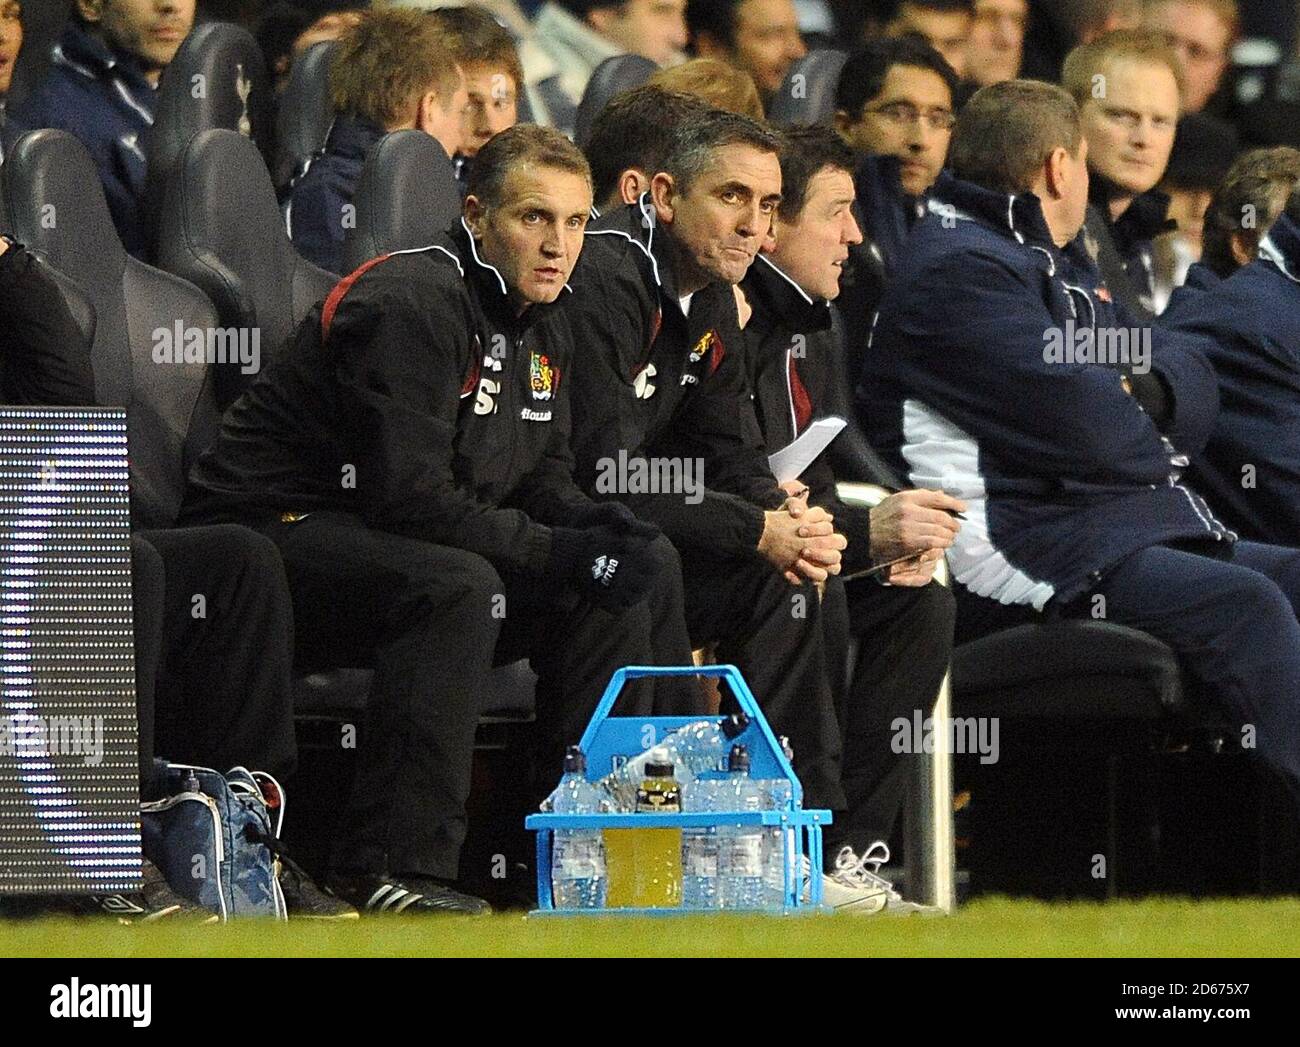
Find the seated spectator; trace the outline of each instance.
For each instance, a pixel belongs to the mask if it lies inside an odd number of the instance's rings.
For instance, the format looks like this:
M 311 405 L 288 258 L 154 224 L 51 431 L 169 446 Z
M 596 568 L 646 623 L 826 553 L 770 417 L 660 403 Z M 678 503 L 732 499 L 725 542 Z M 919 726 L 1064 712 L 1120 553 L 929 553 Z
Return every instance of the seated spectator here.
M 1167 196 L 1156 189 L 1165 173 L 1175 138 L 1183 91 L 1181 68 L 1177 58 L 1159 36 L 1146 30 L 1125 30 L 1105 35 L 1071 52 L 1064 65 L 1063 84 L 1079 105 L 1084 133 L 1088 141 L 1091 205 L 1087 232 L 1098 246 L 1098 263 L 1108 286 L 1131 315 L 1147 322 L 1154 316 L 1154 237 L 1169 230 Z
M 967 49 L 965 72 L 966 78 L 978 86 L 984 86 L 1018 77 L 1022 60 L 1026 27 L 1029 10 L 1028 0 L 974 0 L 974 17 Z
M 159 785 L 154 753 L 178 762 L 221 769 L 242 765 L 289 781 L 296 763 L 290 670 L 292 623 L 288 592 L 278 554 L 270 542 L 242 527 L 224 526 L 179 529 L 135 528 L 132 535 L 132 595 L 142 798 L 155 799 Z M 0 236 L 0 397 L 7 405 L 94 406 L 95 394 L 89 349 L 49 271 L 19 244 Z M 71 906 L 139 920 L 187 916 L 214 919 L 173 892 L 156 867 L 145 859 L 143 894 L 82 899 Z M 292 917 L 337 919 L 357 916 L 351 907 L 320 891 L 293 861 L 282 857 L 281 883 Z M 205 614 L 193 614 L 195 593 L 205 596 Z M 134 496 L 133 516 L 146 515 Z
M 300 326 L 294 345 L 227 412 L 219 438 L 192 471 L 185 512 L 188 520 L 244 522 L 272 538 L 282 553 L 293 598 L 299 663 L 375 667 L 356 779 L 334 850 L 330 886 L 364 913 L 485 913 L 487 903 L 453 890 L 465 831 L 473 742 L 492 662 L 529 657 L 538 673 L 538 719 L 556 756 L 578 739 L 615 668 L 630 664 L 689 662 L 677 562 L 670 544 L 619 504 L 594 504 L 573 482 L 569 435 L 574 343 L 564 316 L 554 306 L 578 257 L 591 204 L 589 169 L 577 148 L 552 129 L 520 124 L 494 137 L 476 157 L 463 219 L 442 243 L 374 259 L 340 285 Z M 694 712 L 694 688 L 674 677 L 660 686 L 660 700 L 677 712 Z
M 1184 86 L 1183 111 L 1192 114 L 1209 110 L 1223 116 L 1229 101 L 1219 95 L 1230 63 L 1232 47 L 1238 35 L 1240 18 L 1236 0 L 1144 0 L 1141 25 L 1162 35 L 1181 63 Z
M 1187 115 L 1180 119 L 1169 163 L 1159 190 L 1169 196 L 1168 216 L 1177 227 L 1156 237 L 1153 243 L 1153 276 L 1154 311 L 1162 314 L 1174 290 L 1182 285 L 1190 268 L 1201 258 L 1205 216 L 1215 190 L 1224 180 L 1238 152 L 1237 137 L 1231 126 L 1203 113 Z
M 57 128 L 70 132 L 84 144 L 96 163 L 114 224 L 127 252 L 142 259 L 149 250 L 140 196 L 145 188 L 146 162 L 144 139 L 153 122 L 158 81 L 193 25 L 196 0 L 75 0 L 70 22 L 53 51 L 52 66 L 45 80 L 21 105 L 15 117 L 28 128 Z
M 857 212 L 865 242 L 852 247 L 844 275 L 843 292 L 836 305 L 846 325 L 846 360 L 850 384 L 856 384 L 857 370 L 883 286 L 893 268 L 908 233 L 924 209 L 924 196 L 945 165 L 953 121 L 957 76 L 942 56 L 923 41 L 906 38 L 876 40 L 848 58 L 837 85 L 835 127 L 848 143 L 862 155 L 855 179 Z
M 722 60 L 749 75 L 756 84 L 765 109 L 782 85 L 791 65 L 808 52 L 799 33 L 797 13 L 793 0 L 690 0 L 685 10 L 692 49 L 697 56 Z
M 468 99 L 460 145 L 456 155 L 461 161 L 472 159 L 486 142 L 497 133 L 515 125 L 518 119 L 518 102 L 524 81 L 523 71 L 510 33 L 491 15 L 478 7 L 446 7 L 435 10 L 434 16 L 446 31 L 448 44 L 464 74 Z
M 775 733 L 789 736 L 807 805 L 834 809 L 837 825 L 854 825 L 843 785 L 839 721 L 826 673 L 823 607 L 818 588 L 838 573 L 845 541 L 823 509 L 807 505 L 800 483 L 779 488 L 766 461 L 745 378 L 734 292 L 768 233 L 780 190 L 779 140 L 748 117 L 710 109 L 677 128 L 672 147 L 639 202 L 608 212 L 591 225 L 564 309 L 585 357 L 573 374 L 575 477 L 593 498 L 621 498 L 642 518 L 661 526 L 680 556 L 686 620 L 692 647 L 716 643 L 717 660 L 739 665 Z M 829 904 L 860 912 L 878 911 L 890 900 L 889 887 L 865 869 L 870 840 L 843 839 L 856 856 L 837 864 L 840 848 L 828 852 L 824 896 Z M 668 479 L 650 490 L 632 481 L 633 470 L 652 470 Z
M 892 16 L 884 24 L 885 35 L 894 37 L 913 36 L 921 38 L 942 55 L 960 79 L 966 75 L 968 51 L 974 26 L 974 0 L 894 0 Z
M 965 504 L 937 490 L 914 490 L 891 495 L 871 510 L 841 502 L 830 452 L 825 450 L 798 479 L 809 491 L 807 503 L 827 509 L 848 541 L 843 560 L 846 582 L 826 589 L 824 608 L 828 667 L 847 666 L 850 635 L 859 641 L 849 696 L 841 672 L 832 671 L 843 746 L 843 783 L 851 819 L 832 833 L 858 856 L 891 836 L 904 801 L 906 762 L 890 747 L 894 718 L 928 717 L 951 656 L 954 612 L 952 593 L 930 582 L 936 563 L 961 525 L 951 514 L 965 510 Z M 759 255 L 740 285 L 754 313 L 744 328 L 742 350 L 766 451 L 785 448 L 824 415 L 852 418 L 828 302 L 838 295 L 841 270 L 850 245 L 862 239 L 852 213 L 854 153 L 832 130 L 814 127 L 787 130 L 781 159 L 782 197 L 774 224 L 775 248 Z M 881 579 L 850 577 L 911 554 L 914 558 L 888 567 Z
M 1249 731 L 1241 736 L 1266 768 L 1280 775 L 1300 801 L 1300 551 L 1239 540 L 1178 477 L 1188 457 L 1199 454 L 1215 423 L 1214 373 L 1190 339 L 1157 335 L 1146 374 L 1051 350 L 1052 338 L 1098 317 L 1092 334 L 1115 321 L 1097 271 L 1082 252 L 1066 253 L 1082 229 L 1088 200 L 1088 143 L 1070 93 L 1038 82 L 1011 81 L 983 89 L 965 106 L 955 130 L 948 174 L 935 185 L 933 210 L 916 228 L 882 303 L 860 394 L 868 401 L 872 437 L 919 486 L 937 485 L 969 506 L 947 558 L 958 585 L 959 617 L 1048 616 L 1099 618 L 1140 629 L 1174 648 L 1187 678 Z M 1144 410 L 1137 381 L 1151 379 Z
M 697 58 L 660 71 L 651 76 L 646 85 L 697 97 L 712 107 L 762 120 L 764 113 L 759 93 L 751 76 L 731 65 L 718 59 Z
M 345 230 L 356 223 L 351 201 L 367 154 L 386 133 L 403 129 L 420 129 L 435 138 L 451 158 L 460 147 L 466 98 L 465 82 L 441 24 L 417 11 L 393 9 L 373 11 L 341 37 L 330 71 L 331 100 L 337 115 L 322 155 L 313 161 L 291 190 L 288 215 L 290 235 L 298 252 L 330 272 L 339 272 Z
M 1261 240 L 1281 214 L 1290 195 L 1300 182 L 1300 152 L 1287 146 L 1246 152 L 1235 161 L 1215 191 L 1205 214 L 1203 229 L 1203 248 L 1200 263 L 1191 267 L 1187 282 L 1175 292 L 1165 315 L 1166 320 L 1176 315 L 1180 306 L 1256 259 Z
M 596 216 L 639 200 L 649 189 L 652 175 L 661 168 L 675 141 L 677 131 L 689 121 L 709 111 L 709 105 L 699 98 L 646 84 L 621 93 L 610 101 L 594 121 L 586 151 L 592 174 Z
M 536 41 L 558 67 L 558 90 L 547 100 L 552 124 L 571 136 L 575 125 L 578 106 L 594 71 L 606 58 L 625 53 L 638 54 L 664 67 L 677 61 L 686 43 L 685 0 L 546 0 L 534 19 Z
M 1221 410 L 1204 452 L 1193 460 L 1195 484 L 1205 492 L 1216 512 L 1245 537 L 1274 543 L 1300 545 L 1300 366 L 1300 195 L 1294 192 L 1300 155 L 1288 148 L 1249 154 L 1228 179 L 1213 209 L 1217 217 L 1225 206 L 1258 207 L 1258 228 L 1250 230 L 1239 228 L 1218 232 L 1229 248 L 1215 253 L 1236 259 L 1254 257 L 1225 280 L 1206 270 L 1197 281 L 1198 290 L 1184 297 L 1162 322 L 1171 331 L 1202 338 L 1204 351 L 1215 369 Z M 1284 194 L 1288 182 L 1292 189 L 1290 201 L 1278 216 L 1275 197 Z M 1247 185 L 1258 202 L 1241 202 Z
M 0 0 L 0 163 L 3 163 L 5 154 L 21 134 L 22 128 L 17 122 L 9 117 L 6 104 L 15 66 L 22 48 L 23 36 L 22 9 L 18 0 Z

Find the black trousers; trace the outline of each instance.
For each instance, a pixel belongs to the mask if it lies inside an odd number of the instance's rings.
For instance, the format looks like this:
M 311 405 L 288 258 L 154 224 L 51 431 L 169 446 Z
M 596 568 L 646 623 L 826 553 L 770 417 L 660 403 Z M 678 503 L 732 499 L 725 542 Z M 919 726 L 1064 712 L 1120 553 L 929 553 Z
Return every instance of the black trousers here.
M 845 583 L 835 579 L 827 586 L 823 607 L 829 667 L 844 751 L 842 780 L 847 809 L 825 833 L 828 857 L 845 844 L 861 855 L 875 840 L 889 841 L 906 796 L 909 762 L 922 756 L 894 751 L 892 722 L 902 716 L 910 725 L 917 710 L 923 720 L 931 715 L 935 699 L 951 658 L 957 604 L 950 590 L 934 582 L 924 587 L 885 587 L 868 578 Z M 857 641 L 856 659 L 849 679 L 849 638 Z
M 822 603 L 813 582 L 792 586 L 770 564 L 760 559 L 720 560 L 683 549 L 682 558 L 688 629 L 695 646 L 716 642 L 718 661 L 737 664 L 776 735 L 787 735 L 795 752 L 794 766 L 804 789 L 804 805 L 844 812 L 847 802 L 841 783 L 842 740 L 829 682 L 825 653 Z
M 284 781 L 297 765 L 291 687 L 293 624 L 287 584 L 276 546 L 258 533 L 233 524 L 137 532 L 131 536 L 139 741 L 143 790 L 147 795 L 152 784 L 154 756 L 224 771 L 236 765 L 270 772 Z
M 670 543 L 661 538 L 651 549 L 660 561 L 659 581 L 646 599 L 618 616 L 590 605 L 572 590 L 523 577 L 502 577 L 484 558 L 472 553 L 370 529 L 357 516 L 318 511 L 294 523 L 273 522 L 263 528 L 282 554 L 293 599 L 299 664 L 303 668 L 373 666 L 375 673 L 359 745 L 357 774 L 331 859 L 334 869 L 419 874 L 455 880 L 465 831 L 475 731 L 483 703 L 485 678 L 492 665 L 527 654 L 539 676 L 538 721 L 554 750 L 577 741 L 614 670 L 624 664 L 653 662 L 651 634 L 672 627 L 673 607 L 681 604 L 680 570 Z M 655 705 L 652 688 L 636 688 L 627 696 L 619 711 L 647 715 Z M 689 645 L 679 624 L 677 661 L 689 661 Z

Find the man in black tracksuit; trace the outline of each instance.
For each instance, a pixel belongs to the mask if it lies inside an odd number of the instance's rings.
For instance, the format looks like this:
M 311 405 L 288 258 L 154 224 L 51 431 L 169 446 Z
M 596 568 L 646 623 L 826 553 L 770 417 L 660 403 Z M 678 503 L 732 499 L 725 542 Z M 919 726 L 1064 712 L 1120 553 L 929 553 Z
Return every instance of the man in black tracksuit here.
M 575 373 L 574 450 L 579 484 L 599 498 L 618 497 L 665 532 L 681 555 L 688 627 L 693 644 L 717 643 L 717 658 L 739 665 L 774 731 L 790 738 L 807 806 L 847 809 L 841 779 L 841 743 L 826 667 L 819 588 L 837 570 L 844 543 L 827 514 L 778 487 L 766 461 L 744 375 L 733 285 L 743 276 L 768 230 L 780 191 L 779 140 L 746 117 L 710 110 L 679 128 L 673 150 L 639 202 L 613 211 L 589 227 L 582 259 L 573 277 L 574 295 L 564 301 L 583 360 Z M 638 482 L 638 467 L 664 481 L 653 492 Z M 696 484 L 671 482 L 694 475 Z M 868 901 L 861 891 L 849 903 Z
M 849 541 L 842 560 L 846 578 L 908 553 L 926 556 L 924 563 L 899 563 L 889 577 L 838 581 L 828 587 L 823 606 L 827 647 L 844 745 L 843 782 L 849 809 L 828 834 L 828 841 L 864 854 L 876 840 L 888 841 L 905 796 L 906 766 L 892 745 L 894 718 L 928 717 L 951 655 L 955 603 L 949 590 L 930 582 L 934 562 L 959 526 L 944 509 L 956 512 L 965 506 L 941 492 L 919 490 L 891 496 L 873 510 L 840 501 L 829 450 L 823 451 L 799 477 L 810 490 L 809 503 L 827 509 Z M 790 445 L 817 417 L 836 416 L 851 419 L 831 323 L 831 306 L 850 247 L 863 239 L 852 212 L 854 153 L 831 130 L 815 127 L 789 130 L 782 158 L 782 200 L 775 225 L 775 250 L 759 256 L 740 285 L 753 312 L 742 337 L 746 369 L 764 442 L 771 452 Z M 842 674 L 850 635 L 860 640 L 850 694 Z
M 582 154 L 552 129 L 523 124 L 496 137 L 480 152 L 463 222 L 442 244 L 376 258 L 345 279 L 304 322 L 290 351 L 228 411 L 219 440 L 191 474 L 189 518 L 244 521 L 268 534 L 281 549 L 293 594 L 301 661 L 338 665 L 374 664 L 376 670 L 357 778 L 333 859 L 335 890 L 368 912 L 483 911 L 486 905 L 446 887 L 457 874 L 483 680 L 492 663 L 528 654 L 539 673 L 538 717 L 557 739 L 575 742 L 615 668 L 650 660 L 649 636 L 672 661 L 689 661 L 676 557 L 669 542 L 618 504 L 596 505 L 573 483 L 569 442 L 572 342 L 564 315 L 553 306 L 577 257 L 590 204 L 590 179 Z

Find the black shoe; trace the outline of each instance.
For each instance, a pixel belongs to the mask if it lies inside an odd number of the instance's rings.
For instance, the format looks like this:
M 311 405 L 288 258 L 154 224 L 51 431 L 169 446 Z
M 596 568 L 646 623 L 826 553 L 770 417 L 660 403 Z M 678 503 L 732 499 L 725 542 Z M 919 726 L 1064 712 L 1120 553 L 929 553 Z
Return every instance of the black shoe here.
M 128 924 L 154 922 L 163 920 L 201 924 L 219 923 L 219 915 L 181 896 L 171 888 L 158 868 L 147 859 L 142 861 L 143 883 L 141 891 L 127 894 L 94 895 L 75 904 L 76 912 L 111 915 Z
M 360 873 L 335 875 L 330 878 L 328 886 L 336 895 L 352 904 L 364 915 L 486 915 L 492 912 L 491 906 L 484 900 L 455 890 L 429 877 L 414 875 L 407 876 L 388 874 Z
M 354 907 L 328 890 L 317 885 L 295 861 L 281 855 L 278 880 L 284 895 L 289 918 L 295 920 L 301 919 L 339 921 L 359 919 L 359 914 Z

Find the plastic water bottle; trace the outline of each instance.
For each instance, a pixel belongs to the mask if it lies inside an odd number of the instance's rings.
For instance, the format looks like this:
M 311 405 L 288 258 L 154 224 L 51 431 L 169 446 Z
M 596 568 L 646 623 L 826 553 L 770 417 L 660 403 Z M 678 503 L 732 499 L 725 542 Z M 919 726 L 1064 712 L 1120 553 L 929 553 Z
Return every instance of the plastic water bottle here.
M 555 830 L 553 841 L 552 868 L 552 888 L 556 906 L 560 908 L 581 909 L 597 909 L 605 907 L 607 886 L 606 863 L 601 830 L 570 830 Z M 606 805 L 599 790 L 585 779 L 586 760 L 581 748 L 572 745 L 566 752 L 562 779 L 550 798 L 552 808 L 556 814 L 599 814 Z
M 690 723 L 666 735 L 654 749 L 643 752 L 597 782 L 610 798 L 614 809 L 621 812 L 630 812 L 635 809 L 637 792 L 645 776 L 645 770 L 655 749 L 666 749 L 678 785 L 685 785 L 704 772 L 719 769 L 727 753 L 731 740 L 740 735 L 748 726 L 748 717 L 742 712 L 717 720 L 703 720 Z
M 718 873 L 718 840 L 715 826 L 682 829 L 682 908 L 709 910 L 719 908 Z M 702 813 L 716 810 L 720 781 L 709 779 L 697 779 L 683 788 L 683 808 L 686 813 Z
M 785 871 L 788 866 L 797 878 L 799 874 L 796 854 L 797 837 L 793 830 L 780 826 L 764 827 L 763 858 L 766 907 L 779 908 L 785 904 Z M 765 796 L 765 808 L 789 813 L 792 809 L 792 783 L 787 779 L 760 780 L 756 783 Z
M 760 825 L 724 825 L 718 827 L 720 906 L 725 909 L 762 909 L 765 901 L 764 865 L 763 860 L 764 827 Z M 763 810 L 767 802 L 762 790 L 749 775 L 749 753 L 744 745 L 733 745 L 728 762 L 729 776 L 723 785 L 719 809 L 743 812 Z

